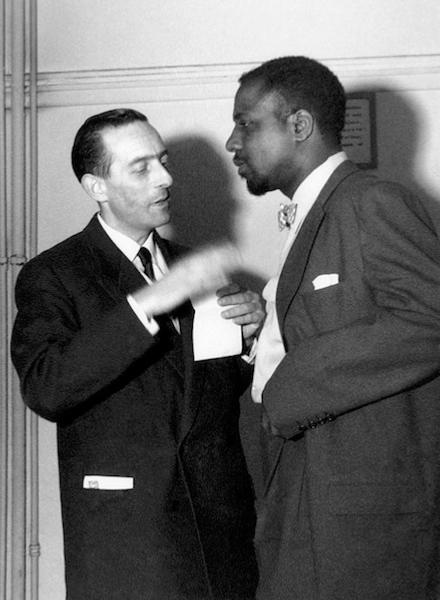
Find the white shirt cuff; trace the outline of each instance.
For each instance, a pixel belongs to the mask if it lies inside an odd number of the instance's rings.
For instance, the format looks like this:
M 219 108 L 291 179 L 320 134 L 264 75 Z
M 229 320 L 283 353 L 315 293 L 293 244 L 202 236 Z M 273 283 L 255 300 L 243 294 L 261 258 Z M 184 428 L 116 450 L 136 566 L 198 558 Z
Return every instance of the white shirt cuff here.
M 131 295 L 127 295 L 127 300 L 132 309 L 141 322 L 147 330 L 151 335 L 156 335 L 159 331 L 160 328 L 156 320 L 152 317 L 147 316 L 141 307 Z

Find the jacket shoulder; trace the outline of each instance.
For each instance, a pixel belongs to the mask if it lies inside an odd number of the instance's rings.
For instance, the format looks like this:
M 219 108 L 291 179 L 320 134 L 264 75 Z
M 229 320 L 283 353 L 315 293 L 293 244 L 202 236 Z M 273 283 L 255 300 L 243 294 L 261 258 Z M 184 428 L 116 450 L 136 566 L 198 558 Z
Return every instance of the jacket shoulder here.
M 349 174 L 336 185 L 326 204 L 327 208 L 338 206 L 345 206 L 349 205 L 356 210 L 362 212 L 370 208 L 375 205 L 387 206 L 391 208 L 396 204 L 404 203 L 412 208 L 419 207 L 422 203 L 410 189 L 399 183 L 390 180 L 382 179 L 370 172 L 357 169 Z
M 436 230 L 432 211 L 426 201 L 414 193 L 410 188 L 391 180 L 382 179 L 370 172 L 356 170 L 346 177 L 335 187 L 326 204 L 325 211 L 336 218 L 347 219 L 351 214 L 358 223 L 389 222 L 399 223 L 405 228 L 422 226 L 434 232 Z
M 19 280 L 30 277 L 35 278 L 40 273 L 51 271 L 71 269 L 74 264 L 79 262 L 85 251 L 85 239 L 84 232 L 81 231 L 60 242 L 36 255 L 24 264 L 18 276 Z

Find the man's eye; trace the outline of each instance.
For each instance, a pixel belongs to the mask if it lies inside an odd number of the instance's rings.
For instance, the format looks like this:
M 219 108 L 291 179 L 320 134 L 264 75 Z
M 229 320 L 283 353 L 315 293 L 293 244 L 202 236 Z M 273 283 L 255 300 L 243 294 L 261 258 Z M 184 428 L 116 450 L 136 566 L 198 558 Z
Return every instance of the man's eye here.
M 238 121 L 237 125 L 241 128 L 245 129 L 249 127 L 251 123 L 250 121 L 245 120 L 241 120 L 239 121 Z

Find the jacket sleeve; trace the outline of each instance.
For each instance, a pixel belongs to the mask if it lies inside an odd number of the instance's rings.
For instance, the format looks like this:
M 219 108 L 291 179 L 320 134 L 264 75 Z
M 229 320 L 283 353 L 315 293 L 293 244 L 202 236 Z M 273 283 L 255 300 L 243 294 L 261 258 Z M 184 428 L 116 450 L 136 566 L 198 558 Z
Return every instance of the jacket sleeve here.
M 267 384 L 263 394 L 263 402 L 272 430 L 281 436 L 289 438 L 307 429 L 322 425 L 346 412 L 417 388 L 438 375 L 440 367 L 440 245 L 426 214 L 411 195 L 402 188 L 388 184 L 379 184 L 371 187 L 355 204 L 355 218 L 357 222 L 357 234 L 362 265 L 359 280 L 343 281 L 324 290 L 308 293 L 310 298 L 301 297 L 295 305 L 314 326 L 313 334 L 298 336 L 298 331 L 284 331 L 287 341 L 292 341 L 286 355 Z M 340 222 L 340 232 L 348 224 Z
M 50 420 L 57 421 L 68 417 L 75 408 L 98 401 L 107 394 L 110 386 L 121 385 L 129 370 L 135 368 L 138 359 L 151 360 L 156 344 L 155 338 L 148 333 L 126 301 L 107 303 L 103 311 L 94 305 L 94 296 L 89 294 L 87 284 L 81 284 L 81 303 L 89 303 L 90 311 L 88 321 L 80 320 L 77 308 L 78 300 L 52 266 L 36 259 L 25 265 L 19 275 L 16 286 L 16 304 L 18 309 L 11 340 L 12 359 L 19 376 L 23 398 L 26 404 L 38 414 Z

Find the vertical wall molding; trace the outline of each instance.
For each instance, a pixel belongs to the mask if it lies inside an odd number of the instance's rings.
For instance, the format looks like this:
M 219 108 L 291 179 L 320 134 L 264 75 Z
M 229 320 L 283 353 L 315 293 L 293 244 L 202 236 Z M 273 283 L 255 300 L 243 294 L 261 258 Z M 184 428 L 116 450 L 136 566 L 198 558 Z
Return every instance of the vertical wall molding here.
M 36 58 L 36 0 L 0 0 L 1 55 L 0 112 L 0 261 L 1 293 L 0 299 L 1 331 L 0 411 L 1 423 L 0 464 L 1 472 L 0 521 L 0 597 L 5 600 L 38 600 L 38 483 L 37 420 L 25 407 L 21 399 L 18 380 L 9 357 L 9 341 L 15 313 L 14 294 L 15 281 L 21 267 L 36 250 L 37 159 Z
M 8 433 L 7 386 L 7 286 L 6 209 L 6 140 L 5 99 L 6 94 L 5 71 L 5 0 L 0 0 L 0 66 L 1 70 L 0 85 L 0 598 L 6 598 L 7 576 L 7 555 L 6 551 L 8 538 L 7 533 L 7 509 Z
M 10 233 L 7 239 L 8 245 L 8 253 L 13 257 L 24 258 L 25 254 L 25 92 L 25 0 L 15 0 L 10 4 L 11 25 L 10 29 L 11 49 L 11 97 L 10 120 L 11 124 L 10 153 L 10 198 L 7 198 L 7 211 Z M 16 379 L 11 371 L 9 382 L 10 443 L 7 448 L 10 453 L 10 470 L 8 478 L 8 496 L 10 500 L 10 529 L 11 533 L 10 556 L 10 566 L 11 598 L 24 598 L 26 587 L 25 575 L 26 569 L 26 420 L 24 405 L 17 400 L 19 391 Z M 9 290 L 13 285 L 18 265 L 10 265 L 8 283 Z M 11 323 L 13 316 L 13 304 L 9 303 L 8 317 Z
M 27 234 L 27 255 L 31 257 L 37 254 L 38 210 L 38 123 L 37 90 L 38 64 L 37 65 L 38 45 L 37 16 L 37 0 L 29 0 L 29 136 L 29 188 L 27 208 L 26 212 L 28 225 Z M 38 440 L 38 419 L 36 414 L 28 411 L 29 426 L 28 443 L 29 452 L 28 457 L 29 481 L 29 543 L 28 547 L 29 567 L 29 587 L 31 600 L 38 600 L 39 582 L 39 558 L 40 554 L 39 531 L 39 494 L 38 481 L 39 463 Z

